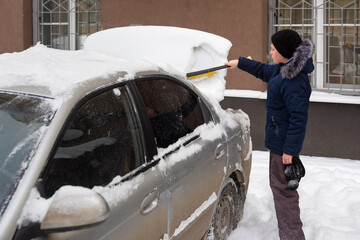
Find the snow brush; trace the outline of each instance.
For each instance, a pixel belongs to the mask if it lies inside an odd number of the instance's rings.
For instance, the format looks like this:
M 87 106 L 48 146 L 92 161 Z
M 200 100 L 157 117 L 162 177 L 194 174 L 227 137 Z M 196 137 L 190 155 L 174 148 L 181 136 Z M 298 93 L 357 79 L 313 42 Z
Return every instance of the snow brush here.
M 190 72 L 186 74 L 187 81 L 188 80 L 193 80 L 202 78 L 206 77 L 210 77 L 216 74 L 216 71 L 221 69 L 228 68 L 231 66 L 223 65 L 221 66 L 219 66 L 202 70 L 198 71 Z

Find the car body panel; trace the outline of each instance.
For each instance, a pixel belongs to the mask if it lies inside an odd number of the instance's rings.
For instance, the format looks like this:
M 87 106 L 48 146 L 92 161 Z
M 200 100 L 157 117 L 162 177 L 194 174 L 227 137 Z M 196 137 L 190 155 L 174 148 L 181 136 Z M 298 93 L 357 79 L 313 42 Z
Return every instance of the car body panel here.
M 227 142 L 228 144 L 228 158 L 229 160 L 227 172 L 236 174 L 239 182 L 244 183 L 245 187 L 245 192 L 247 192 L 249 182 L 251 166 L 252 158 L 252 145 L 251 141 L 249 125 L 240 124 L 238 128 L 234 130 L 227 129 L 229 133 Z M 234 116 L 235 119 L 245 114 L 240 110 L 236 110 L 228 109 L 227 111 Z M 245 119 L 249 120 L 246 114 Z M 239 121 L 243 117 L 240 117 Z
M 188 231 L 190 227 L 200 229 L 195 223 L 184 229 L 179 228 L 181 222 L 189 218 L 213 193 L 217 194 L 221 185 L 224 175 L 224 165 L 226 165 L 227 158 L 225 153 L 217 159 L 214 158 L 216 147 L 221 144 L 221 139 L 217 139 L 213 141 L 206 141 L 205 147 L 202 147 L 204 142 L 199 138 L 184 146 L 180 151 L 191 151 L 190 148 L 199 148 L 185 159 L 180 161 L 173 161 L 178 157 L 175 152 L 169 159 L 164 159 L 165 164 L 171 164 L 170 173 L 166 174 L 168 176 L 167 183 L 167 190 L 169 202 L 169 222 L 170 226 L 169 231 L 169 236 L 173 236 L 175 232 L 175 237 L 181 233 L 180 230 L 184 231 Z M 203 209 L 204 213 L 209 212 L 207 211 L 213 212 L 213 207 L 209 206 L 209 209 Z M 203 219 L 204 222 L 210 223 L 211 217 L 208 219 Z

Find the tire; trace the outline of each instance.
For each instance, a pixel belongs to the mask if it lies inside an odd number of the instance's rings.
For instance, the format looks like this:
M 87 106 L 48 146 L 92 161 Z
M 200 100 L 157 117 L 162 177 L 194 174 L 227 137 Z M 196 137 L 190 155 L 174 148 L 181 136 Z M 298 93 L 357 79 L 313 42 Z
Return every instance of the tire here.
M 243 207 L 242 192 L 241 190 L 243 189 L 239 183 L 239 187 L 235 184 L 234 180 L 230 178 L 224 186 L 218 199 L 218 201 L 212 221 L 207 238 L 209 240 L 222 240 L 226 239 L 233 229 L 234 230 L 237 226 L 238 222 L 242 219 Z

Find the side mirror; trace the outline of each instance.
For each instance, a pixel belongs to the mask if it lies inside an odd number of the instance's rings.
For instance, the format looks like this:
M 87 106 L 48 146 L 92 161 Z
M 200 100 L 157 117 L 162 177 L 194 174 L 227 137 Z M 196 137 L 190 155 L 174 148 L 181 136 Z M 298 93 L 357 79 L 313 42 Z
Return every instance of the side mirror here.
M 70 186 L 62 186 L 55 194 L 47 212 L 43 220 L 40 224 L 40 230 L 46 233 L 68 231 L 81 229 L 93 226 L 102 223 L 109 217 L 110 209 L 105 199 L 99 194 L 87 188 Z

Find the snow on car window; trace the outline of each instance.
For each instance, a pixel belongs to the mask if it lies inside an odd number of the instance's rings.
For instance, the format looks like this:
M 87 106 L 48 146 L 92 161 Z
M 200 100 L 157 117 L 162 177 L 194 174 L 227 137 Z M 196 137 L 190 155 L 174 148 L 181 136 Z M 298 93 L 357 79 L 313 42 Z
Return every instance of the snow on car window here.
M 223 126 L 220 124 L 215 124 L 214 122 L 210 122 L 210 123 L 202 125 L 198 127 L 191 133 L 180 139 L 176 142 L 165 149 L 159 148 L 158 151 L 158 155 L 154 158 L 161 158 L 159 165 L 162 171 L 166 172 L 170 167 L 179 162 L 196 153 L 201 151 L 204 147 L 204 145 L 195 143 L 188 145 L 183 146 L 184 143 L 190 140 L 196 136 L 199 136 L 203 141 L 201 142 L 208 141 L 212 141 L 218 139 L 222 137 L 224 133 Z M 176 151 L 170 155 L 166 161 L 163 158 L 167 153 L 172 151 Z

